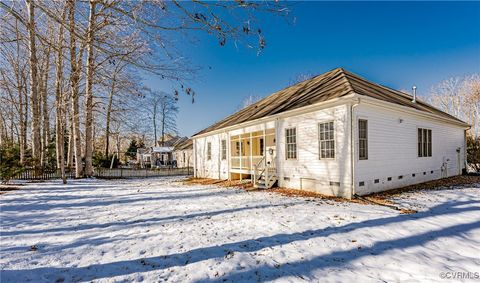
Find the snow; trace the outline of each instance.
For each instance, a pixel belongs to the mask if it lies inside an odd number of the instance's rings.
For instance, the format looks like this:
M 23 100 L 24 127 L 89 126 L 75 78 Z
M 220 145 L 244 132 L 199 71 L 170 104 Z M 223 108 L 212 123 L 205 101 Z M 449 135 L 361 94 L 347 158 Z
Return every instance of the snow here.
M 480 272 L 480 184 L 438 190 L 407 193 L 391 199 L 402 207 L 420 210 L 415 214 L 402 214 L 388 207 L 320 199 L 282 196 L 268 191 L 248 192 L 238 189 L 183 184 L 174 178 L 112 181 L 94 180 L 73 181 L 66 185 L 56 182 L 30 183 L 17 190 L 1 195 L 0 212 L 0 256 L 1 282 L 176 282 L 271 281 L 292 282 L 315 281 L 329 282 L 348 281 L 354 282 L 441 281 L 440 272 Z

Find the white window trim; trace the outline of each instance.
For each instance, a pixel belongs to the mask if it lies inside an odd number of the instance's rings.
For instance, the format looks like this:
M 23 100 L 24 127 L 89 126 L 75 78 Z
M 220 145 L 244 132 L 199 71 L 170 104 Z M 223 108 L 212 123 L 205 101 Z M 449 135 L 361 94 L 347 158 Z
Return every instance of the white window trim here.
M 285 141 L 284 139 L 285 155 L 285 160 L 298 160 L 298 131 L 297 127 L 285 127 L 284 130 L 284 136 L 283 134 Z M 288 158 L 288 150 L 287 141 L 287 137 L 286 133 L 288 129 L 289 130 L 291 129 L 295 129 L 295 143 L 296 147 L 295 148 L 295 158 Z
M 220 146 L 221 148 L 220 152 L 221 150 L 221 160 L 227 160 L 228 151 L 227 146 L 227 140 L 225 139 L 221 139 L 220 144 L 221 142 Z M 223 145 L 225 142 L 225 148 L 224 150 Z M 223 155 L 224 153 L 225 151 L 225 156 Z
M 432 158 L 433 156 L 433 132 L 432 128 L 427 127 L 423 126 L 417 126 L 416 129 L 416 150 L 415 154 L 418 159 L 428 158 Z M 426 130 L 430 130 L 431 132 L 431 156 L 418 156 L 418 149 L 419 151 L 418 144 L 418 131 L 419 129 Z
M 358 161 L 368 161 L 369 159 L 370 152 L 369 151 L 369 130 L 370 126 L 369 119 L 366 117 L 359 117 L 358 116 L 356 125 L 357 143 L 357 152 L 356 156 Z M 360 158 L 360 138 L 359 133 L 360 129 L 359 126 L 359 122 L 360 120 L 364 120 L 367 121 L 367 158 L 363 159 Z
M 212 143 L 211 142 L 207 142 L 207 160 L 212 160 L 212 145 L 211 145 Z
M 337 158 L 337 143 L 336 145 L 337 137 L 337 132 L 336 128 L 337 126 L 335 120 L 326 120 L 324 121 L 318 122 L 316 126 L 317 126 L 317 141 L 318 147 L 317 145 L 318 153 L 318 159 L 321 160 L 329 161 L 330 160 L 336 160 Z M 322 158 L 321 155 L 321 150 L 320 131 L 320 124 L 331 123 L 329 122 L 333 122 L 334 132 L 333 131 L 334 151 L 334 157 L 332 158 Z

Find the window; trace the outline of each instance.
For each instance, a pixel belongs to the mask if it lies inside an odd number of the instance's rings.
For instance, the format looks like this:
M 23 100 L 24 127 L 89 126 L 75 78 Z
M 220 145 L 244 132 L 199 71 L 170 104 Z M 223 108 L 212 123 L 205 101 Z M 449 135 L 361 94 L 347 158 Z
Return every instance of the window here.
M 185 164 L 186 156 L 185 152 L 183 152 L 183 153 L 183 161 Z
M 320 159 L 331 159 L 335 158 L 335 150 L 334 127 L 334 122 L 332 121 L 333 122 L 320 123 L 319 126 L 319 143 Z
M 418 157 L 431 157 L 432 155 L 432 132 L 430 129 L 426 129 L 418 128 Z
M 260 156 L 263 156 L 264 154 L 264 139 L 262 138 L 260 138 L 259 141 L 260 152 Z
M 235 141 L 236 155 L 236 156 L 240 156 L 240 153 L 241 145 L 239 141 L 237 141 L 236 143 Z
M 360 120 L 358 121 L 359 137 L 359 159 L 362 160 L 367 160 L 368 158 L 368 121 L 366 120 Z
M 211 142 L 208 142 L 207 145 L 207 160 L 211 160 Z
M 221 140 L 221 158 L 222 160 L 226 160 L 227 152 L 226 140 Z
M 297 157 L 297 153 L 296 134 L 296 128 L 290 128 L 285 130 L 286 142 L 286 159 L 296 159 Z

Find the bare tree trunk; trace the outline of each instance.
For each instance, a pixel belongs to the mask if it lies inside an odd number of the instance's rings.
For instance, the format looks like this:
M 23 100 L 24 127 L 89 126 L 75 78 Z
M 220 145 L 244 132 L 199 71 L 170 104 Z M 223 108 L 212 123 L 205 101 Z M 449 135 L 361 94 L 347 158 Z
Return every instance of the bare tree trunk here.
M 24 164 L 25 160 L 26 142 L 26 125 L 24 119 L 24 105 L 22 89 L 20 82 L 20 80 L 18 80 L 17 93 L 18 91 L 19 101 L 19 113 L 20 135 L 19 143 L 20 153 L 20 164 Z
M 70 76 L 71 88 L 72 109 L 71 114 L 72 114 L 74 155 L 75 165 L 75 174 L 76 178 L 82 177 L 83 167 L 82 169 L 81 150 L 80 130 L 79 115 L 79 89 L 80 71 L 80 67 L 77 63 L 76 41 L 75 28 L 75 0 L 68 0 L 69 12 L 70 50 L 71 78 Z M 80 51 L 79 58 L 79 62 L 81 62 L 81 57 L 82 51 Z
M 26 82 L 26 74 L 24 74 L 22 82 L 23 87 L 22 90 L 22 94 L 19 95 L 21 96 L 23 95 L 23 105 L 20 105 L 21 109 L 23 106 L 23 113 L 24 117 L 23 119 L 23 123 L 21 126 L 21 139 L 22 141 L 20 147 L 20 151 L 22 152 L 23 150 L 23 162 L 25 162 L 25 154 L 27 150 L 27 136 L 29 109 L 28 98 Z
M 155 105 L 153 114 L 153 118 L 154 134 L 154 146 L 157 146 L 158 141 L 157 136 L 157 129 L 156 118 L 157 112 L 156 105 Z
M 116 81 L 116 74 L 114 74 L 112 81 L 112 85 L 109 97 L 107 109 L 106 118 L 105 137 L 105 156 L 108 157 L 109 153 L 110 128 L 111 116 L 112 107 L 113 103 L 113 97 L 115 89 Z
M 164 146 L 165 138 L 165 113 L 166 115 L 165 110 L 165 109 L 163 106 L 162 111 L 162 128 L 161 135 L 162 133 L 161 142 L 162 147 Z
M 73 128 L 73 119 L 72 115 L 68 115 L 70 116 L 68 120 L 69 124 L 68 146 L 67 157 L 67 168 L 72 169 L 73 167 L 73 163 L 74 147 Z M 72 108 L 70 105 L 70 109 Z
M 40 133 L 40 116 L 38 94 L 38 80 L 37 73 L 38 69 L 37 65 L 38 63 L 36 55 L 36 39 L 35 22 L 34 5 L 32 0 L 26 0 L 27 7 L 29 20 L 28 19 L 29 42 L 30 80 L 30 95 L 32 114 L 32 154 L 34 167 L 40 167 L 41 151 L 42 151 L 41 146 Z
M 24 98 L 24 94 L 23 87 L 24 86 L 23 73 L 20 68 L 20 42 L 21 41 L 17 40 L 16 45 L 16 52 L 17 50 L 16 59 L 17 64 L 16 67 L 16 72 L 17 92 L 19 99 L 19 115 L 20 133 L 19 142 L 20 164 L 24 165 L 25 161 L 25 155 L 27 144 L 26 136 L 27 134 L 27 120 L 26 113 L 29 111 L 23 110 L 27 107 L 26 101 L 28 100 L 28 96 Z M 16 19 L 15 24 L 16 37 L 20 38 L 18 27 L 18 22 Z
M 50 48 L 49 46 L 47 51 L 45 61 L 45 65 L 43 69 L 44 75 L 42 81 L 41 93 L 42 111 L 43 128 L 42 143 L 41 141 L 42 147 L 41 162 L 43 166 L 47 163 L 48 146 L 50 141 L 50 128 L 49 130 L 50 125 L 48 107 L 48 81 L 50 66 Z
M 65 170 L 64 149 L 64 132 L 65 134 L 64 104 L 65 100 L 63 96 L 63 90 L 62 86 L 63 78 L 63 36 L 64 30 L 63 23 L 65 22 L 66 14 L 64 9 L 62 16 L 62 24 L 60 24 L 57 44 L 58 48 L 56 64 L 56 76 L 55 89 L 56 99 L 55 103 L 56 109 L 56 147 L 57 167 L 60 171 L 63 182 L 65 184 L 67 183 L 66 178 Z
M 5 121 L 4 122 L 3 112 L 0 111 L 0 147 L 4 146 L 7 142 L 7 137 Z
M 86 93 L 85 97 L 86 103 L 85 107 L 86 111 L 85 132 L 85 173 L 87 177 L 91 177 L 93 174 L 93 167 L 92 163 L 93 151 L 93 80 L 94 66 L 93 43 L 95 19 L 95 12 L 96 0 L 89 0 L 89 17 L 87 33 L 87 64 L 86 87 Z

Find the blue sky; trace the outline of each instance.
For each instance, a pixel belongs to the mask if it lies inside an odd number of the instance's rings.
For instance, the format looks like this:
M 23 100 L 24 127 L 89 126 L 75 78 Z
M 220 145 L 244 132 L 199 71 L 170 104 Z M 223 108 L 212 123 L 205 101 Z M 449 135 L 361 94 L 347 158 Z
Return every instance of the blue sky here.
M 480 2 L 298 2 L 292 4 L 291 18 L 295 17 L 295 23 L 288 22 L 281 18 L 270 16 L 261 16 L 259 20 L 267 42 L 265 49 L 258 57 L 256 51 L 242 46 L 236 47 L 231 43 L 221 47 L 215 38 L 197 33 L 195 43 L 186 43 L 181 47 L 192 62 L 202 68 L 191 83 L 197 94 L 194 105 L 186 95 L 180 96 L 178 124 L 180 134 L 189 136 L 232 113 L 237 109 L 243 99 L 251 95 L 266 96 L 287 86 L 292 79 L 303 73 L 320 74 L 339 66 L 375 82 L 397 89 L 410 89 L 415 84 L 420 95 L 427 95 L 431 86 L 446 78 L 480 72 Z M 146 84 L 153 88 L 171 92 L 171 86 L 155 77 L 147 77 Z

